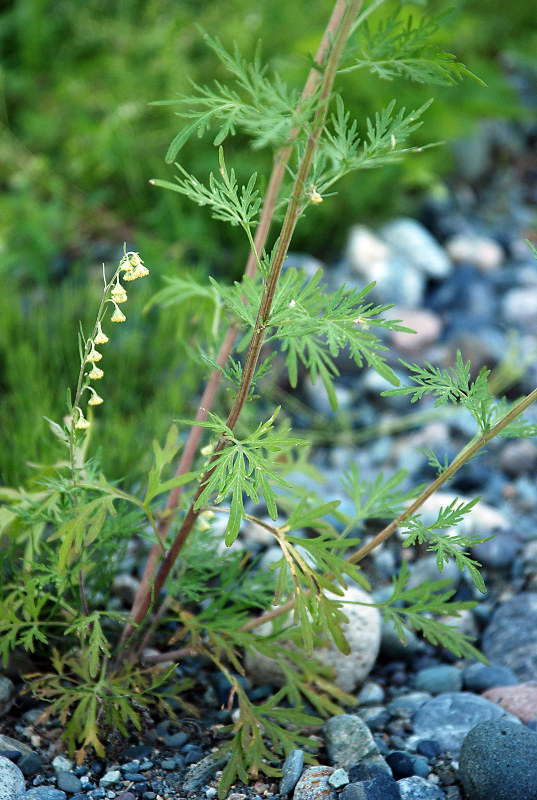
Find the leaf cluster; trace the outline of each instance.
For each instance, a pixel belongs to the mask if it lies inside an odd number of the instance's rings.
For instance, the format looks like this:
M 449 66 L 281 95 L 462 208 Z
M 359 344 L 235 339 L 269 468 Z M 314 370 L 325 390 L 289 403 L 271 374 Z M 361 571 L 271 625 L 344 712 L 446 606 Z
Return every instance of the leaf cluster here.
M 241 54 L 236 43 L 232 52 L 228 52 L 218 39 L 204 33 L 204 39 L 234 80 L 235 89 L 214 80 L 213 87 L 192 84 L 196 94 L 181 97 L 175 100 L 159 101 L 157 105 L 180 105 L 177 115 L 184 119 L 193 121 L 181 130 L 171 143 L 166 156 L 166 162 L 172 163 L 183 146 L 194 133 L 201 137 L 215 123 L 219 129 L 213 143 L 216 147 L 221 145 L 229 135 L 234 135 L 239 129 L 251 138 L 253 148 L 259 148 L 267 146 L 280 147 L 286 143 L 292 129 L 307 122 L 315 105 L 314 98 L 300 102 L 300 93 L 290 88 L 274 69 L 269 76 L 266 66 L 261 63 L 259 47 L 252 63 L 247 61 Z
M 456 59 L 455 55 L 445 51 L 435 44 L 434 39 L 450 8 L 434 15 L 420 17 L 416 20 L 411 16 L 405 17 L 402 4 L 398 4 L 391 13 L 380 19 L 375 28 L 366 19 L 360 28 L 360 56 L 354 59 L 354 63 L 342 69 L 342 73 L 360 69 L 366 69 L 381 79 L 391 80 L 397 77 L 402 77 L 421 84 L 453 85 L 466 77 L 471 77 L 485 87 L 485 84 Z
M 407 563 L 403 561 L 398 575 L 392 576 L 393 592 L 390 598 L 383 603 L 379 607 L 386 621 L 391 621 L 401 641 L 405 643 L 405 627 L 413 629 L 421 634 L 434 645 L 442 645 L 459 657 L 487 662 L 483 655 L 471 644 L 471 637 L 452 626 L 445 624 L 434 617 L 459 616 L 460 612 L 475 606 L 475 601 L 452 601 L 455 591 L 449 578 L 435 581 L 427 581 L 411 589 L 407 585 L 411 575 Z
M 348 347 L 349 355 L 359 367 L 366 365 L 371 367 L 391 383 L 397 385 L 398 379 L 382 354 L 387 348 L 370 329 L 410 331 L 397 321 L 381 317 L 391 306 L 376 306 L 364 301 L 374 283 L 360 290 L 348 289 L 344 284 L 332 293 L 321 282 L 322 270 L 318 270 L 312 278 L 308 280 L 303 269 L 289 268 L 279 282 L 270 315 L 266 323 L 266 342 L 279 342 L 282 352 L 286 354 L 286 365 L 290 382 L 293 387 L 297 386 L 299 363 L 307 369 L 314 383 L 320 377 L 327 391 L 332 407 L 337 410 L 337 398 L 332 380 L 340 374 L 335 361 L 342 350 Z M 264 284 L 246 277 L 232 287 L 218 286 L 230 312 L 247 326 L 250 333 L 254 329 Z

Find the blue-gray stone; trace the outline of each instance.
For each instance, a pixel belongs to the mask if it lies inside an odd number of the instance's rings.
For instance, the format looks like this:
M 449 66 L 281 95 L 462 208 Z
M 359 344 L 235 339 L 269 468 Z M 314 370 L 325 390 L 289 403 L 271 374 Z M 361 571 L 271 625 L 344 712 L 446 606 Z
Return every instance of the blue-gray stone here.
M 488 665 L 478 662 L 466 666 L 463 670 L 462 675 L 464 688 L 472 692 L 480 693 L 490 688 L 501 686 L 515 685 L 519 683 L 517 676 L 510 667 L 494 664 Z
M 325 744 L 330 763 L 337 767 L 341 767 L 347 770 L 364 759 L 382 766 L 389 770 L 378 750 L 377 746 L 367 725 L 360 717 L 347 714 L 342 714 L 330 718 L 325 724 L 324 729 Z
M 437 741 L 433 739 L 424 739 L 417 743 L 416 752 L 422 755 L 429 760 L 433 760 L 437 758 L 441 753 L 441 749 Z
M 0 756 L 0 800 L 17 800 L 24 795 L 26 787 L 23 774 L 19 768 L 12 762 L 4 757 Z
M 415 681 L 415 686 L 417 690 L 429 692 L 432 694 L 438 694 L 446 692 L 457 692 L 461 690 L 462 686 L 462 677 L 461 670 L 454 666 L 450 665 L 439 665 L 422 669 L 417 673 Z
M 74 794 L 80 792 L 82 788 L 82 784 L 79 778 L 70 772 L 62 770 L 57 770 L 56 774 L 57 778 L 56 785 L 57 783 L 57 788 L 67 793 Z
M 431 699 L 431 694 L 427 692 L 411 692 L 400 696 L 390 701 L 386 707 L 387 711 L 394 717 L 400 717 L 410 719 L 417 711 L 422 706 Z
M 23 755 L 18 762 L 18 765 L 25 777 L 30 777 L 41 770 L 43 766 L 43 762 L 40 756 L 36 753 L 32 752 Z
M 526 681 L 534 679 L 537 672 L 537 592 L 525 592 L 514 596 L 503 604 L 495 611 L 489 624 L 483 634 L 482 647 L 484 654 L 493 662 L 510 667 L 521 681 Z
M 298 748 L 290 751 L 283 765 L 282 770 L 283 775 L 279 789 L 281 795 L 286 796 L 292 792 L 301 776 L 304 763 L 304 752 Z
M 329 777 L 328 782 L 333 788 L 338 789 L 348 784 L 349 782 L 349 776 L 346 770 L 339 768 L 332 773 L 333 774 Z
M 400 795 L 397 783 L 392 776 L 385 772 L 381 773 L 370 779 L 355 783 L 348 784 L 343 790 L 339 796 L 340 800 L 400 800 Z
M 537 800 L 537 734 L 520 725 L 504 720 L 481 722 L 471 730 L 465 738 L 461 748 L 459 763 L 459 775 L 467 796 L 475 800 Z
M 453 270 L 453 266 L 446 252 L 422 224 L 412 218 L 402 217 L 385 225 L 380 232 L 386 242 L 391 245 L 395 252 L 424 274 L 433 278 L 446 278 Z
M 422 777 L 415 775 L 401 779 L 397 783 L 401 800 L 445 800 L 445 796 L 442 790 L 436 785 L 426 780 Z
M 426 738 L 434 738 L 438 743 L 443 751 L 449 751 L 453 757 L 457 757 L 463 740 L 470 729 L 480 722 L 504 718 L 520 724 L 519 720 L 499 706 L 479 696 L 466 692 L 447 693 L 434 697 L 419 708 L 413 719 L 414 733 L 409 739 L 409 744 L 415 744 L 420 740 Z
M 27 791 L 24 795 L 25 800 L 66 800 L 66 793 L 50 785 L 41 785 L 43 786 L 33 787 Z
M 117 769 L 115 770 L 111 770 L 105 773 L 105 775 L 100 778 L 99 782 L 99 786 L 103 788 L 108 788 L 114 785 L 120 781 L 121 777 L 121 772 Z
M 389 754 L 386 758 L 386 760 L 392 770 L 393 775 L 396 780 L 414 775 L 418 775 L 422 777 L 426 777 L 430 774 L 431 770 L 426 758 L 412 753 L 396 750 Z

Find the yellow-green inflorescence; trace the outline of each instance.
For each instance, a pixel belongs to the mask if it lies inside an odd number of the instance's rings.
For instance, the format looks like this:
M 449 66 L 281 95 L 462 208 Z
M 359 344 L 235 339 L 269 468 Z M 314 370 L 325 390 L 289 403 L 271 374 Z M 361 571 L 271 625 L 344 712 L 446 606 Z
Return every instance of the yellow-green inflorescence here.
M 87 390 L 91 395 L 88 401 L 89 406 L 101 405 L 104 401 L 91 384 L 92 381 L 99 380 L 103 377 L 104 371 L 96 365 L 103 357 L 96 347 L 107 343 L 110 339 L 102 329 L 102 323 L 107 303 L 111 303 L 113 307 L 113 312 L 110 318 L 110 322 L 124 322 L 127 318 L 119 306 L 127 301 L 127 293 L 120 280 L 120 274 L 123 281 L 132 281 L 150 274 L 137 252 L 125 252 L 111 282 L 105 285 L 103 300 L 100 307 L 92 337 L 86 343 L 83 358 L 81 376 L 84 380 L 79 385 L 80 387 L 74 409 L 75 429 L 80 430 L 87 430 L 91 424 L 86 418 L 78 402 L 82 393 Z M 87 367 L 91 367 L 90 371 L 85 371 Z

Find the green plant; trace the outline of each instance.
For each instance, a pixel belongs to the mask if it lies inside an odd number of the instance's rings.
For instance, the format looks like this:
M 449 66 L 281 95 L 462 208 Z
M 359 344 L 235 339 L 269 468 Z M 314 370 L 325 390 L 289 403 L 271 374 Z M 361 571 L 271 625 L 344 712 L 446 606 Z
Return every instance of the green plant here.
M 327 291 L 318 273 L 309 280 L 303 271 L 282 268 L 296 225 L 306 212 L 312 215 L 338 180 L 348 173 L 392 162 L 417 149 L 406 143 L 428 104 L 409 112 L 392 103 L 363 122 L 352 121 L 333 85 L 341 66 L 350 70 L 353 56 L 346 44 L 361 33 L 378 0 L 362 10 L 362 0 L 337 1 L 300 97 L 255 61 L 249 64 L 236 49 L 229 54 L 217 39 L 205 37 L 235 81 L 232 87 L 199 88 L 198 100 L 180 99 L 179 111 L 190 123 L 175 139 L 167 157 L 173 161 L 190 135 L 215 128 L 219 167 L 206 184 L 179 164 L 177 182 L 154 181 L 209 209 L 214 217 L 242 230 L 250 252 L 243 281 L 227 287 L 212 280 L 212 291 L 189 280 L 170 282 L 159 299 L 169 305 L 182 303 L 184 293 L 212 308 L 215 324 L 207 324 L 207 350 L 202 363 L 213 367 L 194 422 L 175 421 L 191 431 L 184 441 L 173 423 L 162 447 L 155 440 L 152 466 L 141 488 L 108 481 L 95 458 L 89 458 L 87 431 L 92 425 L 84 403 L 101 404 L 94 385 L 101 377 L 99 346 L 106 347 L 105 308 L 114 304 L 113 322 L 123 320 L 120 304 L 127 299 L 122 281 L 147 273 L 137 253 L 125 253 L 111 281 L 105 279 L 101 303 L 91 335 L 79 334 L 80 372 L 64 424 L 49 423 L 67 455 L 28 490 L 3 489 L 0 529 L 8 544 L 0 558 L 4 577 L 0 599 L 0 639 L 3 658 L 21 646 L 44 660 L 51 645 L 57 648 L 46 676 L 29 678 L 32 689 L 68 721 L 68 745 L 82 759 L 88 745 L 100 751 L 103 732 L 124 732 L 129 721 L 137 727 L 171 671 L 159 678 L 153 670 L 159 663 L 199 653 L 228 677 L 239 714 L 220 750 L 229 759 L 220 784 L 221 798 L 236 777 L 276 773 L 271 760 L 298 745 L 312 745 L 300 729 L 318 719 L 301 710 L 305 700 L 320 717 L 352 703 L 311 655 L 315 646 L 333 640 L 343 653 L 350 650 L 341 626 L 346 620 L 342 598 L 350 581 L 369 588 L 359 562 L 398 528 L 406 532 L 404 547 L 423 542 L 436 555 L 439 571 L 450 558 L 483 590 L 479 566 L 466 551 L 484 538 L 459 534 L 450 539 L 442 533 L 469 513 L 476 501 L 451 503 L 427 526 L 420 517 L 421 505 L 495 436 L 534 436 L 537 430 L 520 417 L 537 397 L 537 390 L 510 406 L 492 396 L 486 369 L 474 379 L 460 353 L 453 369 L 440 370 L 430 365 L 408 365 L 411 384 L 400 388 L 376 330 L 407 330 L 385 316 L 390 306 L 374 306 L 366 300 L 369 289 Z M 343 479 L 343 487 L 356 508 L 340 535 L 326 519 L 339 505 L 293 486 L 288 474 L 305 463 L 305 442 L 292 436 L 278 409 L 250 426 L 260 378 L 273 370 L 273 352 L 279 347 L 292 387 L 301 370 L 322 381 L 335 408 L 336 357 L 345 346 L 356 363 L 372 367 L 395 386 L 390 394 L 435 395 L 437 405 L 463 406 L 475 421 L 476 435 L 449 464 L 428 453 L 439 474 L 429 486 L 402 491 L 403 472 L 367 483 L 353 465 Z M 387 16 L 380 28 L 367 28 L 367 58 L 358 64 L 385 78 L 398 71 L 425 82 L 457 81 L 467 71 L 449 55 L 429 42 L 430 22 L 421 16 L 403 30 L 397 16 Z M 404 638 L 404 628 L 413 628 L 462 657 L 481 657 L 469 639 L 441 621 L 443 616 L 459 613 L 472 603 L 454 601 L 449 580 L 441 579 L 410 589 L 404 567 L 394 581 L 392 597 L 379 606 Z M 110 610 L 101 565 L 135 537 L 141 551 L 150 543 L 144 574 L 130 611 Z M 224 157 L 230 135 L 240 130 L 274 150 L 274 167 L 263 196 L 255 173 L 242 184 Z M 276 642 L 286 684 L 274 697 L 256 707 L 239 682 L 244 651 L 272 655 Z M 225 545 L 235 544 L 243 520 L 256 521 L 274 538 L 282 557 L 264 575 L 243 551 L 222 552 L 221 516 L 225 519 Z M 349 536 L 371 519 L 393 518 L 366 546 Z M 221 380 L 232 390 L 227 416 L 211 411 Z M 245 498 L 266 506 L 271 522 L 256 519 L 246 509 Z M 387 35 L 405 30 L 404 48 L 386 48 Z M 284 219 L 271 247 L 267 245 L 272 222 L 279 211 Z M 226 314 L 231 326 L 223 333 L 215 318 Z M 267 621 L 273 624 L 268 638 L 257 631 Z M 199 449 L 202 432 L 210 431 L 209 444 Z M 179 683 L 167 691 L 175 696 L 186 688 Z M 150 642 L 165 652 L 146 654 Z M 82 665 L 72 659 L 75 649 L 82 654 Z M 170 476 L 179 450 L 182 457 Z

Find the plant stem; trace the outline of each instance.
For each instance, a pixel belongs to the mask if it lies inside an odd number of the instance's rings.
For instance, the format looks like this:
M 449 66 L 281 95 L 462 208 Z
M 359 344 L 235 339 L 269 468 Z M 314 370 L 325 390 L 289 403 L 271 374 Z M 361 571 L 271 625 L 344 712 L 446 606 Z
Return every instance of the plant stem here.
M 537 400 L 537 387 L 518 403 L 500 420 L 489 430 L 469 443 L 459 454 L 444 472 L 439 476 L 416 498 L 411 505 L 388 525 L 379 532 L 373 539 L 345 560 L 349 563 L 358 563 L 377 547 L 392 535 L 404 521 L 415 514 L 425 502 L 480 450 L 499 434 Z M 257 617 L 250 620 L 241 627 L 242 632 L 250 631 L 292 610 L 295 602 L 292 598 L 285 603 Z M 192 650 L 187 647 L 153 656 L 147 656 L 146 663 L 156 663 L 167 660 L 179 659 L 191 654 Z M 326 577 L 327 581 L 333 579 L 334 575 L 329 573 Z
M 345 7 L 335 34 L 331 31 L 327 40 L 327 48 L 332 40 L 321 81 L 318 107 L 313 120 L 312 131 L 308 137 L 295 181 L 263 294 L 255 326 L 238 390 L 226 423 L 228 428 L 233 429 L 246 402 L 263 342 L 270 312 L 277 284 L 295 227 L 301 214 L 305 186 L 328 110 L 328 102 L 331 95 L 338 66 L 354 22 L 362 4 L 362 0 L 351 0 Z M 161 591 L 175 561 L 194 525 L 202 509 L 196 509 L 196 503 L 212 471 L 212 465 L 227 442 L 223 435 L 217 443 L 208 467 L 180 528 L 169 550 L 160 565 L 155 577 L 153 591 L 155 599 Z M 132 624 L 139 624 L 149 610 L 151 602 L 151 587 L 147 585 L 150 581 L 145 581 L 144 590 L 136 599 L 131 614 Z M 132 633 L 133 625 L 129 624 L 124 631 L 122 641 Z M 251 253 L 250 257 L 254 259 L 255 265 L 256 253 Z M 338 8 L 340 4 L 336 3 L 333 16 Z
M 291 131 L 288 145 L 276 153 L 254 240 L 254 247 L 250 252 L 244 274 L 254 279 L 257 270 L 256 253 L 262 253 L 268 237 L 278 196 L 288 163 L 293 151 L 293 146 L 300 131 L 299 125 Z M 342 21 L 347 5 L 346 0 L 337 0 L 320 44 L 314 61 L 315 65 L 310 71 L 302 95 L 302 102 L 312 96 L 321 82 L 323 66 L 332 41 Z M 150 591 L 150 584 L 157 567 L 159 556 L 159 546 L 153 545 L 148 556 L 141 582 L 131 610 L 131 618 L 138 619 L 141 599 Z M 191 428 L 175 473 L 177 477 L 189 471 L 198 450 L 203 431 L 201 427 L 194 424 Z M 196 422 L 205 421 L 214 401 L 222 376 L 219 370 L 213 369 L 202 395 L 195 418 Z M 182 493 L 183 487 L 176 487 L 169 492 L 165 508 L 166 512 L 159 524 L 159 539 L 165 541 L 169 533 Z M 225 335 L 217 357 L 217 363 L 223 368 L 227 362 L 237 338 L 239 326 L 232 322 Z

